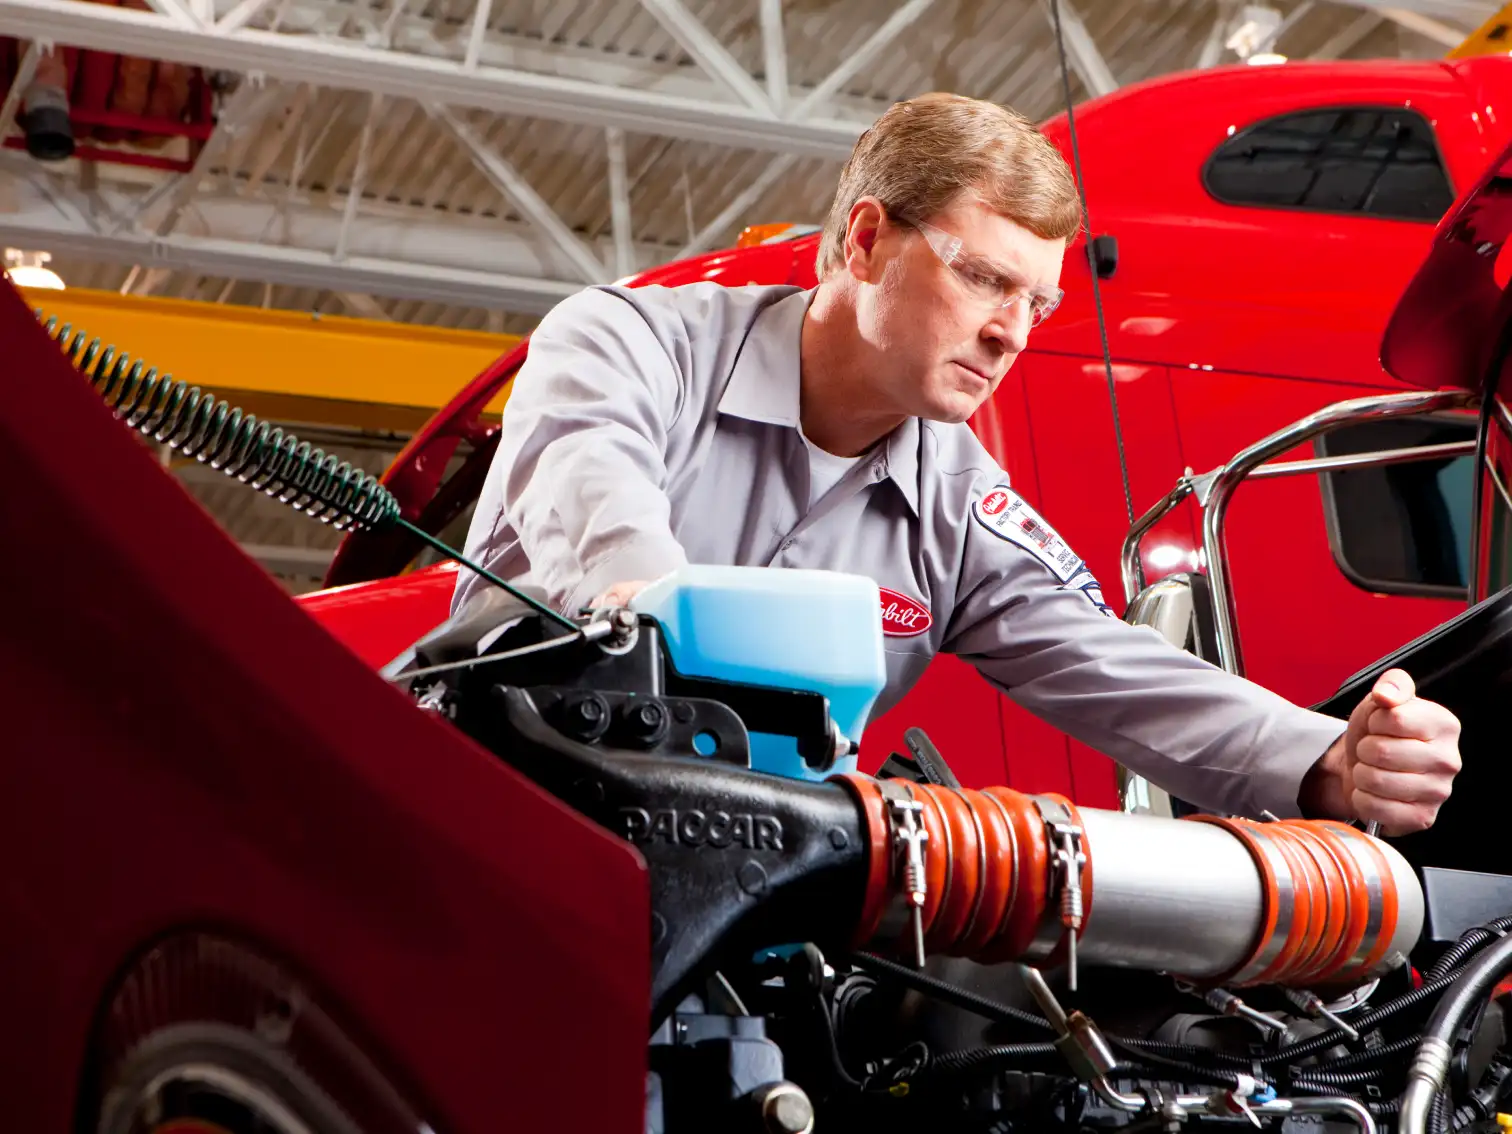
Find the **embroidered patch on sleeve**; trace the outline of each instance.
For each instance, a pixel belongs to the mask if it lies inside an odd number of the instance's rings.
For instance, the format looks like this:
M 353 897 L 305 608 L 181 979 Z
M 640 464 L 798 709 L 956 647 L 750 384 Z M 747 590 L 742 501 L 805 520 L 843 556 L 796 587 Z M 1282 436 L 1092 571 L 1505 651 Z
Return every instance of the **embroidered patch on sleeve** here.
M 1079 590 L 1101 613 L 1108 617 L 1115 617 L 1114 612 L 1107 604 L 1102 593 L 1100 585 L 1090 571 L 1083 567 L 1066 585 L 1067 589 Z
M 1080 572 L 1090 578 L 1082 561 L 1036 511 L 1014 491 L 1004 485 L 997 485 L 972 504 L 974 518 L 996 536 L 1025 550 L 1041 562 L 1064 584 L 1069 584 Z

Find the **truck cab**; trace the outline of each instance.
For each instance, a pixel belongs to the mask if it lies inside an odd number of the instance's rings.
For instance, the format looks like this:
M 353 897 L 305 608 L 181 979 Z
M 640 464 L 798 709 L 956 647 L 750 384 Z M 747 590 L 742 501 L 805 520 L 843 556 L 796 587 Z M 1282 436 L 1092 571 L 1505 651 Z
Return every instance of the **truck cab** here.
M 1226 541 L 1226 517 L 1242 496 L 1273 480 L 1327 495 L 1327 478 L 1370 477 L 1378 490 L 1394 486 L 1425 511 L 1460 510 L 1453 523 L 1409 523 L 1424 563 L 1455 564 L 1458 599 L 1440 599 L 1451 614 L 1348 676 L 1313 707 L 1344 720 L 1386 668 L 1401 667 L 1413 677 L 1420 696 L 1442 703 L 1460 718 L 1463 770 L 1433 829 L 1397 841 L 1416 865 L 1480 872 L 1501 870 L 1509 856 L 1497 835 L 1509 783 L 1502 707 L 1512 663 L 1512 348 L 1508 284 L 1512 282 L 1512 157 L 1512 150 L 1498 157 L 1439 224 L 1428 252 L 1387 321 L 1380 352 L 1381 363 L 1401 388 L 1332 403 L 1282 427 L 1202 474 L 1187 473 L 1131 527 L 1122 545 L 1120 574 L 1130 623 L 1151 626 L 1172 642 L 1233 673 L 1252 677 L 1247 653 L 1266 611 L 1251 608 L 1233 586 L 1238 560 Z M 1162 519 L 1187 502 L 1196 505 L 1205 569 L 1145 580 L 1141 547 Z M 1180 815 L 1190 808 L 1131 776 L 1121 780 L 1125 810 Z M 1413 434 L 1409 428 L 1424 420 L 1450 422 L 1453 430 Z M 1350 434 L 1375 441 L 1341 450 L 1329 441 Z M 1298 590 L 1296 608 L 1318 612 L 1314 595 Z M 1396 517 L 1367 514 L 1356 519 L 1390 525 Z M 1331 615 L 1320 629 L 1340 629 Z M 1316 633 L 1293 644 L 1316 643 Z
M 1215 68 L 1137 83 L 1076 108 L 1077 153 L 1062 115 L 1042 127 L 1081 171 L 1089 203 L 1093 256 L 1081 238 L 1068 250 L 1062 304 L 971 424 L 1018 488 L 1086 560 L 1120 614 L 1121 547 L 1130 525 L 1189 469 L 1212 468 L 1269 431 L 1341 399 L 1402 392 L 1403 383 L 1380 365 L 1378 343 L 1393 303 L 1423 258 L 1441 215 L 1512 136 L 1512 58 L 1482 57 L 1452 62 L 1305 63 Z M 1223 528 L 1235 591 L 1245 610 L 1248 675 L 1304 704 L 1328 695 L 1347 674 L 1446 618 L 1464 602 L 1470 486 L 1468 457 L 1446 448 L 1437 463 L 1334 471 L 1320 478 L 1267 478 L 1237 498 Z M 916 724 L 958 765 L 963 782 L 1062 792 L 1093 806 L 1110 805 L 1120 791 L 1113 763 L 1032 716 L 954 657 L 941 656 L 895 710 L 872 722 L 862 742 L 862 767 L 875 768 Z M 322 590 L 300 602 L 369 663 L 380 666 L 445 615 L 456 571 L 398 532 L 348 537 Z M 458 547 L 497 440 L 496 411 L 529 349 L 528 340 L 476 379 L 416 435 L 383 477 L 410 518 Z M 817 231 L 772 225 L 749 233 L 740 247 L 664 266 L 620 282 L 632 287 L 705 281 L 813 286 Z M 1464 444 L 1476 427 L 1464 411 L 1431 411 L 1329 431 L 1315 458 L 1384 447 Z M 1207 555 L 1191 500 L 1163 512 L 1137 547 L 1142 581 L 1204 571 Z

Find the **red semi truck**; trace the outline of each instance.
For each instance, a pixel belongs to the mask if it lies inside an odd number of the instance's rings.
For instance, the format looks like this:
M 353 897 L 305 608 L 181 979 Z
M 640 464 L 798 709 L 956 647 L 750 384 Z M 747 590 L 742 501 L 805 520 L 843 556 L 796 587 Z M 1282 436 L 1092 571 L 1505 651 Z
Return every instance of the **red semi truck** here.
M 1451 62 L 1341 62 L 1227 67 L 1151 79 L 1077 108 L 1076 125 L 1098 280 L 1081 241 L 1067 254 L 1064 301 L 971 424 L 1017 486 L 1088 562 L 1120 614 L 1119 549 L 1132 517 L 1162 498 L 1185 469 L 1208 470 L 1275 428 L 1339 399 L 1402 388 L 1378 363 L 1380 337 L 1393 303 L 1426 253 L 1437 221 L 1512 136 L 1512 59 L 1484 56 Z M 1262 481 L 1241 491 L 1227 519 L 1227 538 L 1249 676 L 1304 704 L 1327 697 L 1348 674 L 1447 617 L 1464 602 L 1471 458 Z M 941 656 L 902 704 L 872 724 L 862 742 L 862 768 L 875 769 L 911 724 L 925 728 L 967 782 L 1063 792 L 1091 806 L 1111 805 L 1118 781 L 1110 761 L 1026 713 L 954 657 Z M 456 566 L 422 561 L 420 544 L 391 533 L 348 537 L 322 591 L 302 598 L 303 606 L 370 663 L 380 666 L 445 615 Z M 383 478 L 410 518 L 460 544 L 496 432 L 479 413 L 509 382 L 528 351 L 528 340 L 467 386 L 416 435 Z M 818 236 L 811 228 L 768 226 L 741 247 L 659 267 L 625 281 L 632 287 L 701 281 L 812 286 Z M 1461 414 L 1435 414 L 1342 430 L 1295 456 L 1447 442 L 1473 437 L 1475 423 Z M 1177 508 L 1143 539 L 1141 563 L 1148 580 L 1203 567 L 1192 511 Z M 1043 127 L 1072 159 L 1064 114 Z M 1111 364 L 1104 361 L 1095 299 L 1102 300 Z M 1113 405 L 1130 476 L 1126 502 Z
M 1410 422 L 1403 405 L 1479 415 L 1469 501 L 1470 553 L 1434 567 L 1435 596 L 1360 593 L 1353 614 L 1394 611 L 1390 623 L 1352 626 L 1322 565 L 1364 577 L 1355 548 L 1329 546 L 1324 497 L 1303 493 L 1304 476 L 1243 484 L 1240 504 L 1276 486 L 1296 493 L 1249 515 L 1296 598 L 1266 599 L 1263 573 L 1234 554 L 1245 645 L 1279 665 L 1288 614 L 1315 617 L 1275 679 L 1319 682 L 1442 613 L 1444 622 L 1405 664 L 1464 719 L 1465 772 L 1430 841 L 1375 842 L 1341 824 L 1185 822 L 1093 812 L 1089 800 L 924 790 L 959 839 L 930 838 L 930 962 L 1004 948 L 984 969 L 1041 963 L 1065 929 L 1055 892 L 1073 877 L 1048 841 L 1086 833 L 1084 971 L 1073 1035 L 1049 985 L 1010 1008 L 946 982 L 921 986 L 995 1018 L 991 1047 L 931 1040 L 948 1088 L 932 1090 L 916 1041 L 872 1053 L 897 1016 L 931 1016 L 892 996 L 920 975 L 855 949 L 901 947 L 884 914 L 910 873 L 895 850 L 910 827 L 867 783 L 801 785 L 719 761 L 591 748 L 540 722 L 525 689 L 540 673 L 481 674 L 479 711 L 454 717 L 381 676 L 313 622 L 227 537 L 112 412 L 100 386 L 81 381 L 13 289 L 0 283 L 1 380 L 0 533 L 47 556 L 0 557 L 0 586 L 15 597 L 1 641 L 0 993 L 7 1010 L 0 1065 L 13 1127 L 41 1131 L 482 1132 L 505 1128 L 586 1131 L 808 1129 L 805 1096 L 830 1108 L 817 1130 L 1062 1129 L 1035 1088 L 985 1089 L 998 1073 L 1050 1078 L 1068 1130 L 1212 1116 L 1244 1126 L 1327 1113 L 1359 1131 L 1491 1127 L 1505 1099 L 1505 996 L 1485 1001 L 1512 970 L 1505 822 L 1504 693 L 1512 666 L 1511 146 L 1432 239 L 1390 324 L 1381 310 L 1389 383 L 1362 357 L 1338 355 L 1332 380 L 1277 368 L 1213 387 L 1245 398 L 1241 422 L 1207 411 L 1248 443 L 1274 422 L 1280 390 L 1392 391 L 1367 413 L 1331 402 L 1335 432 Z M 1049 496 L 1060 461 L 1098 471 L 1096 352 L 1055 354 L 1042 341 L 1017 376 L 1015 412 L 983 414 L 1020 481 Z M 379 580 L 413 553 L 375 533 L 349 544 L 337 571 L 375 576 L 305 605 L 373 660 L 410 643 L 445 609 L 450 574 L 440 566 Z M 388 477 L 428 526 L 463 519 L 490 433 L 466 401 L 435 421 Z M 722 857 L 697 838 L 648 840 L 615 824 L 632 792 L 654 809 L 718 806 L 785 836 Z M 1088 452 L 1056 453 L 1033 407 L 1055 359 L 1087 378 L 1079 414 Z M 1148 361 L 1129 389 L 1157 374 L 1185 458 L 1222 443 L 1188 427 L 1181 379 L 1228 374 L 1220 337 L 1208 371 Z M 1017 736 L 997 754 L 951 745 L 950 763 L 979 778 L 1001 757 L 1021 780 L 1070 773 Z M 1221 994 L 1198 1022 L 1189 961 L 1282 1019 L 1248 1033 Z M 1342 966 L 1351 972 L 1330 1031 L 1302 992 Z M 1427 867 L 1466 865 L 1469 903 L 1433 903 Z M 673 966 L 711 970 L 708 992 L 670 1018 Z M 1138 475 L 1174 458 L 1146 443 L 1137 399 L 1125 431 Z M 1141 541 L 1153 575 L 1153 546 L 1195 546 L 1179 525 Z M 1112 572 L 1128 527 L 1110 520 L 1099 569 Z M 1114 335 L 1128 334 L 1117 291 L 1125 263 L 1107 280 Z M 806 942 L 773 980 L 766 945 Z M 1118 1042 L 1121 1092 L 1092 1036 Z M 518 358 L 473 383 L 483 399 Z M 931 722 L 949 713 L 950 699 L 914 705 Z M 1451 564 L 1475 606 L 1449 599 Z M 447 452 L 467 435 L 473 454 L 450 469 Z M 1292 273 L 1296 289 L 1346 284 Z M 1348 1064 L 1311 1062 L 1352 1043 Z M 1171 479 L 1135 493 L 1164 501 Z M 868 982 L 890 999 L 867 1012 Z M 1353 982 L 1389 954 L 1382 976 Z M 754 255 L 797 256 L 781 243 Z

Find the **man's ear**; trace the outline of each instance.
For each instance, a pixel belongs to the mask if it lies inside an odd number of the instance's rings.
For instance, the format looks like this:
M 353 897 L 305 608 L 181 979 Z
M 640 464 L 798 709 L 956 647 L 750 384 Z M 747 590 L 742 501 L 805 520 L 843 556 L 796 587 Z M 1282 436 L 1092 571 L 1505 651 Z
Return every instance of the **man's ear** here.
M 855 279 L 872 282 L 879 276 L 881 265 L 876 252 L 876 245 L 881 229 L 888 223 L 885 212 L 878 198 L 868 196 L 860 199 L 852 206 L 848 214 L 844 250 L 846 267 Z

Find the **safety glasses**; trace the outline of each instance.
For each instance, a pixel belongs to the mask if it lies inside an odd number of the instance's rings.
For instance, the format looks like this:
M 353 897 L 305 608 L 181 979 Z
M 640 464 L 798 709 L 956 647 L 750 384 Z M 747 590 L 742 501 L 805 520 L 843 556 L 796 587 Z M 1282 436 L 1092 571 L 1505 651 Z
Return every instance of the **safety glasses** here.
M 969 297 L 989 308 L 1006 308 L 1020 302 L 1028 303 L 1031 326 L 1038 326 L 1054 312 L 1064 298 L 1064 291 L 1056 287 L 1028 287 L 995 271 L 990 262 L 965 250 L 960 238 L 924 222 L 902 221 L 919 232 Z

